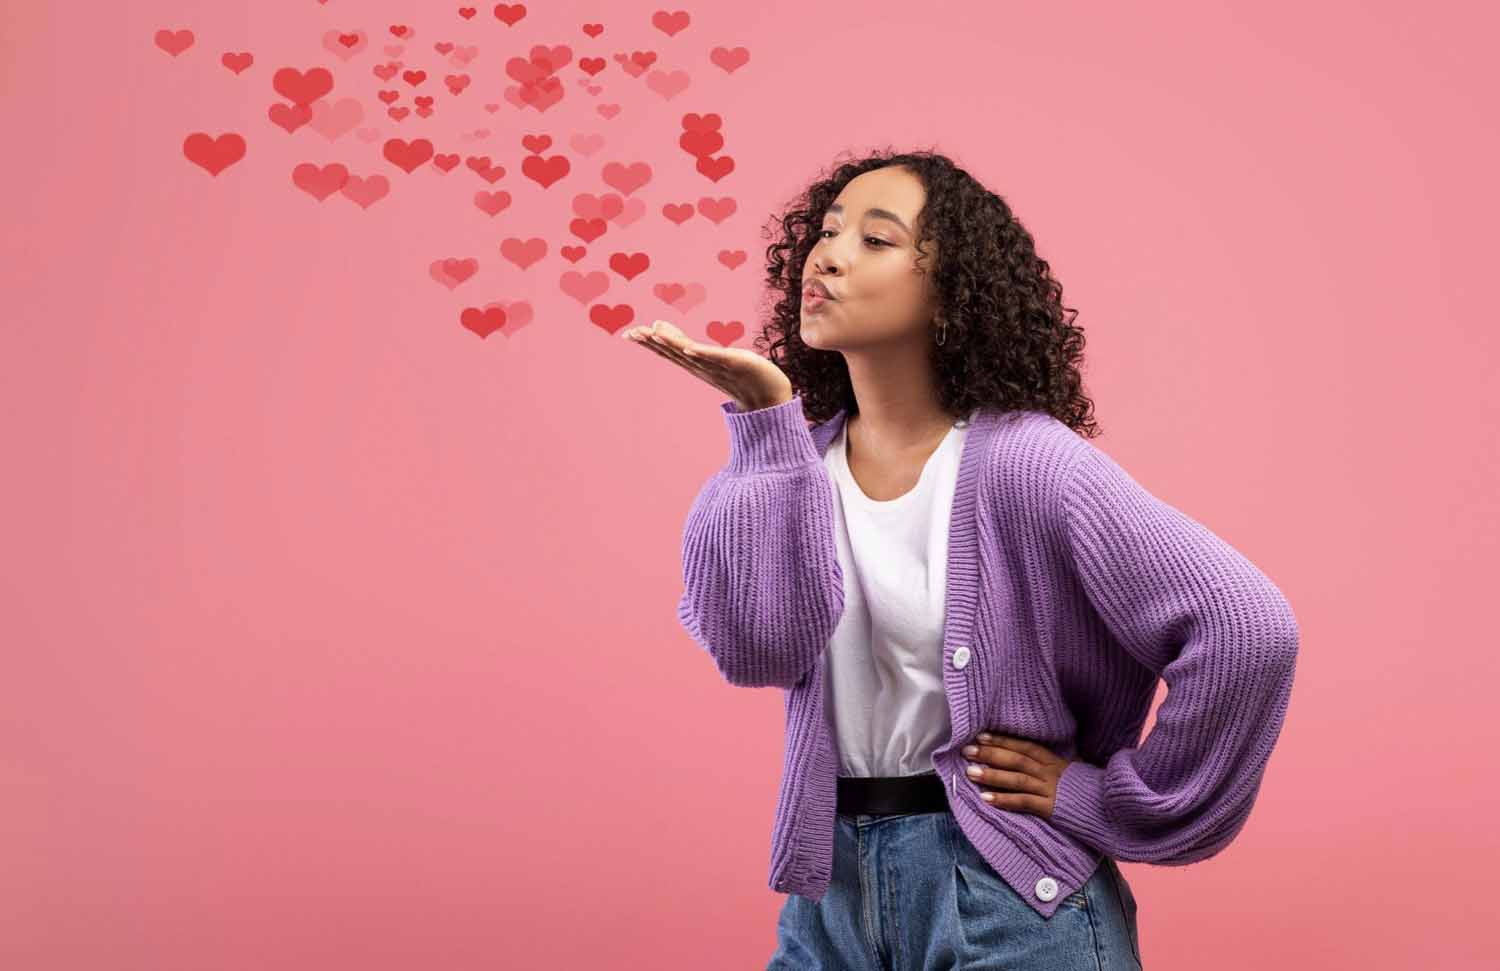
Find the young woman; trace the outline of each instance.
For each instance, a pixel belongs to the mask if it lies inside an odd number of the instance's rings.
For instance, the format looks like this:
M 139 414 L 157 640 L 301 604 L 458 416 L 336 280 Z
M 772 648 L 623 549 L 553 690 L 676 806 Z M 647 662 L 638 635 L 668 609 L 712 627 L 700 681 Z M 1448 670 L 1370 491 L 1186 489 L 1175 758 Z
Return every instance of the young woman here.
M 786 693 L 786 757 L 772 840 L 770 887 L 786 894 L 770 968 L 1141 967 L 1134 896 L 1116 860 L 1181 865 L 1218 853 L 1243 828 L 1286 713 L 1299 635 L 1288 601 L 1263 573 L 1208 529 L 1154 496 L 1088 440 L 1098 433 L 1078 370 L 1085 340 L 1033 240 L 1002 200 L 940 154 L 912 151 L 851 161 L 812 185 L 781 219 L 783 238 L 769 249 L 768 283 L 783 295 L 758 341 L 771 355 L 695 341 L 664 320 L 622 333 L 729 395 L 721 405 L 730 434 L 730 462 L 701 488 L 684 528 L 681 621 L 732 685 L 781 687 Z M 1170 689 L 1147 739 L 1139 736 L 1160 678 Z

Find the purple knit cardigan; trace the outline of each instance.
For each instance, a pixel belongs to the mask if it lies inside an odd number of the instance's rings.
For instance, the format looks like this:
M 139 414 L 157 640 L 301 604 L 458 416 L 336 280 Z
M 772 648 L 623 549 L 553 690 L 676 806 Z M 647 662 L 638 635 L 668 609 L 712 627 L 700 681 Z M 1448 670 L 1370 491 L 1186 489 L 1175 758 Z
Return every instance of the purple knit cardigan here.
M 1245 825 L 1288 708 L 1300 633 L 1287 598 L 1257 567 L 1207 528 L 1148 492 L 1103 451 L 1045 412 L 980 410 L 968 427 L 951 514 L 943 645 L 944 686 L 954 731 L 932 757 L 960 829 L 1006 882 L 1045 918 L 1085 883 L 1103 854 L 1122 861 L 1178 866 L 1211 857 L 1226 846 Z M 846 413 L 809 428 L 799 395 L 780 405 L 742 412 L 732 400 L 721 403 L 730 435 L 730 461 L 700 489 L 685 523 L 679 620 L 732 686 L 784 688 L 786 724 L 784 763 L 772 835 L 769 888 L 820 900 L 831 878 L 838 751 L 824 699 L 825 648 L 842 614 L 845 587 L 833 533 L 835 490 L 821 459 Z M 989 805 L 965 774 L 961 748 L 983 731 L 1032 739 L 1073 761 L 1061 776 L 1051 819 Z M 1150 734 L 1140 738 L 1159 677 L 1169 686 Z

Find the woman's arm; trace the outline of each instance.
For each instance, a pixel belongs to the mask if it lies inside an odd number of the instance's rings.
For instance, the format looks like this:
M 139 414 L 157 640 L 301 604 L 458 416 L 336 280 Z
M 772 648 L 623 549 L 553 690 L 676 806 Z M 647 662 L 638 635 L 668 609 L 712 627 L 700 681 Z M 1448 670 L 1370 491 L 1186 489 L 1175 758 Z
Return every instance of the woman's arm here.
M 1106 454 L 1089 443 L 1067 474 L 1063 502 L 1068 546 L 1081 586 L 1115 643 L 1166 681 L 1169 691 L 1143 744 L 1114 752 L 1103 766 L 1073 761 L 1059 777 L 1052 823 L 1116 859 L 1166 865 L 1187 864 L 1213 855 L 1226 846 L 1246 823 L 1287 710 L 1299 643 L 1299 629 L 1287 599 L 1263 573 L 1220 537 L 1147 491 Z
M 692 504 L 684 529 L 682 545 L 684 588 L 677 611 L 682 626 L 710 653 L 724 678 L 733 686 L 790 688 L 810 671 L 838 623 L 844 604 L 843 579 L 834 538 L 833 487 L 809 431 L 799 395 L 782 404 L 743 412 L 730 400 L 721 405 L 730 434 L 731 455 L 727 466 L 709 479 Z

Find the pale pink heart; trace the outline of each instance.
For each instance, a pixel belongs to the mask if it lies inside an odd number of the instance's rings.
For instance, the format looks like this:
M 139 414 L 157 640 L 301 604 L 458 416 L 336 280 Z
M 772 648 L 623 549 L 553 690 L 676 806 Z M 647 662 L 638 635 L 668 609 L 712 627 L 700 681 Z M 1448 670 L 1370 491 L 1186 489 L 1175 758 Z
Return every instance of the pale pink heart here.
M 313 115 L 310 124 L 313 129 L 332 142 L 354 129 L 364 118 L 364 108 L 358 98 L 348 97 L 331 104 L 321 99 L 313 103 L 312 108 Z
M 507 191 L 503 190 L 492 192 L 481 190 L 473 196 L 476 207 L 493 217 L 511 205 L 511 196 Z
M 508 261 L 524 270 L 544 258 L 547 252 L 547 242 L 539 237 L 533 237 L 526 240 L 515 238 L 508 238 L 502 241 L 500 248 L 501 255 Z
M 385 176 L 377 174 L 366 177 L 350 175 L 340 191 L 349 198 L 365 209 L 386 196 L 391 185 Z
M 601 104 L 595 107 L 598 114 L 606 119 L 612 119 L 618 115 L 621 109 L 621 105 L 614 103 L 609 104 Z
M 478 269 L 478 259 L 443 258 L 433 261 L 429 266 L 429 273 L 432 278 L 452 290 L 473 275 Z
M 672 306 L 684 313 L 689 312 L 704 302 L 707 296 L 707 290 L 705 286 L 699 283 L 689 283 L 684 286 L 685 291 L 684 295 L 678 298 Z
M 612 219 L 624 211 L 624 199 L 614 192 L 601 195 L 589 193 L 579 193 L 573 197 L 571 205 L 574 214 L 586 218 Z
M 676 307 L 676 302 L 685 295 L 685 288 L 682 284 L 674 283 L 658 283 L 652 286 L 652 295 L 670 306 Z
M 633 78 L 637 78 L 648 69 L 650 65 L 637 60 L 627 55 L 616 54 L 615 59 L 620 65 L 621 70 Z
M 533 63 L 545 66 L 549 74 L 555 73 L 568 65 L 572 60 L 572 51 L 568 45 L 555 45 L 551 47 L 544 45 L 533 45 L 529 52 L 529 58 Z
M 539 112 L 544 112 L 561 101 L 565 90 L 561 82 L 555 76 L 548 76 L 536 82 L 527 85 L 506 87 L 505 97 L 518 107 L 525 108 L 529 107 Z
M 713 48 L 710 54 L 710 62 L 731 74 L 749 61 L 749 51 L 742 46 L 730 49 L 719 46 Z
M 610 283 L 608 275 L 601 271 L 592 271 L 586 274 L 571 270 L 563 273 L 560 278 L 559 285 L 563 293 L 585 305 L 607 291 Z
M 506 318 L 504 325 L 500 328 L 500 332 L 508 338 L 532 321 L 534 314 L 533 308 L 529 302 L 521 300 L 507 302 L 502 301 L 493 302 L 485 305 L 485 309 L 500 308 L 505 312 Z
M 717 200 L 709 197 L 703 197 L 698 200 L 698 211 L 706 218 L 717 224 L 721 223 L 737 210 L 737 204 L 733 198 L 727 197 L 721 197 Z
M 668 101 L 685 90 L 690 86 L 690 75 L 684 69 L 670 72 L 653 71 L 648 75 L 646 83 L 650 89 Z
M 621 227 L 628 227 L 641 218 L 647 211 L 645 202 L 639 198 L 625 201 L 621 212 L 613 221 Z
M 388 44 L 383 47 L 383 51 L 387 56 L 393 58 L 398 57 L 404 52 L 404 45 L 398 44 Z
M 594 84 L 590 84 L 586 85 L 586 90 L 592 95 L 597 95 L 604 89 L 602 85 Z
M 367 48 L 367 38 L 363 30 L 343 31 L 332 29 L 322 35 L 321 43 L 325 50 L 335 54 L 343 61 L 347 61 Z M 343 43 L 341 36 L 346 35 L 357 35 L 358 41 L 351 46 Z
M 372 143 L 380 138 L 380 129 L 372 127 L 365 127 L 357 130 L 356 135 L 359 140 L 366 143 Z
M 717 254 L 717 258 L 720 263 L 730 269 L 734 269 L 745 262 L 747 255 L 744 250 L 722 250 Z
M 604 165 L 601 174 L 602 181 L 606 184 L 627 196 L 649 183 L 652 177 L 652 169 L 648 162 L 633 162 L 628 165 L 617 162 L 609 162 Z
M 479 50 L 478 46 L 469 45 L 455 47 L 447 59 L 454 67 L 465 67 L 478 56 Z
M 496 103 L 487 103 L 483 105 L 484 110 L 491 114 L 495 113 L 499 109 L 500 105 Z
M 690 15 L 684 10 L 669 12 L 665 10 L 658 10 L 653 13 L 651 19 L 652 25 L 669 36 L 674 36 L 688 26 L 691 21 Z
M 576 133 L 570 137 L 569 144 L 572 149 L 585 156 L 591 156 L 603 146 L 605 140 L 603 136 L 596 133 L 590 134 Z

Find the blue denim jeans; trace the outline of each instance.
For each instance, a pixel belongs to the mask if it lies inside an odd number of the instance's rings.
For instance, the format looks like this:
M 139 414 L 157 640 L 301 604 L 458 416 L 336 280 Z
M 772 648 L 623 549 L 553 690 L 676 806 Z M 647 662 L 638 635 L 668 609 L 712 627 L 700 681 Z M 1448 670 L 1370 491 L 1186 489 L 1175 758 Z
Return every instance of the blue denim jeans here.
M 938 969 L 1025 969 L 1029 971 L 1137 971 L 1141 968 L 1134 895 L 1115 861 L 1106 856 L 1080 890 L 1064 899 L 1049 920 L 1039 914 L 1000 877 L 963 834 L 950 812 L 931 812 L 894 815 L 837 815 L 831 886 L 819 902 L 792 893 L 785 901 L 777 924 L 777 947 L 766 970 L 931 971 Z

